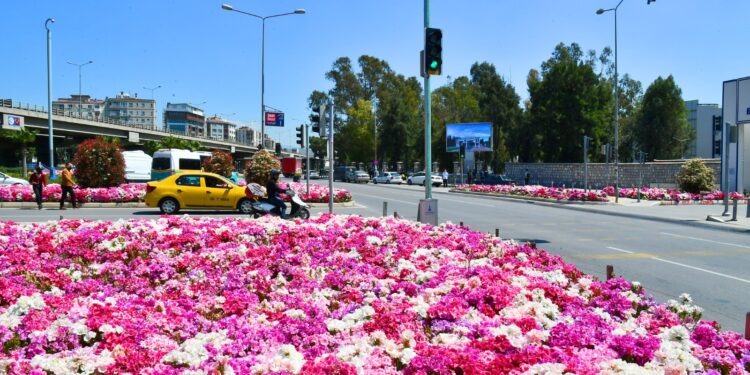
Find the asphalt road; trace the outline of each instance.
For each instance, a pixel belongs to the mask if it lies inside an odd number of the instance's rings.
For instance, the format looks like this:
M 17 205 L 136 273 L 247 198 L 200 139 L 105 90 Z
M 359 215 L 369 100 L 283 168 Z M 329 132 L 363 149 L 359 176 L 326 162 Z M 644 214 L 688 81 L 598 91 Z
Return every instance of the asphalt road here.
M 585 272 L 604 279 L 606 265 L 614 265 L 615 274 L 631 281 L 639 281 L 660 303 L 676 298 L 682 293 L 690 293 L 696 304 L 704 308 L 704 319 L 716 320 L 726 329 L 744 333 L 745 315 L 750 309 L 750 266 L 750 237 L 746 234 L 725 232 L 670 223 L 663 223 L 583 212 L 522 202 L 510 202 L 488 198 L 451 194 L 436 188 L 433 196 L 438 199 L 440 221 L 462 222 L 475 230 L 493 233 L 498 227 L 502 237 L 522 241 L 533 241 L 551 253 L 559 255 Z M 404 218 L 416 219 L 418 200 L 424 196 L 424 188 L 412 186 L 393 186 L 337 183 L 337 187 L 345 188 L 351 191 L 357 203 L 351 208 L 335 208 L 336 213 L 369 216 L 381 216 L 384 201 L 388 202 L 389 215 L 396 211 Z M 52 210 L 0 209 L 0 220 L 35 221 L 58 220 L 61 214 L 66 219 L 78 219 L 111 220 L 137 218 L 154 218 L 160 216 L 157 209 L 114 209 L 90 208 L 64 211 Z M 237 213 L 189 211 L 189 215 L 242 217 Z M 327 212 L 327 208 L 314 208 L 311 213 Z

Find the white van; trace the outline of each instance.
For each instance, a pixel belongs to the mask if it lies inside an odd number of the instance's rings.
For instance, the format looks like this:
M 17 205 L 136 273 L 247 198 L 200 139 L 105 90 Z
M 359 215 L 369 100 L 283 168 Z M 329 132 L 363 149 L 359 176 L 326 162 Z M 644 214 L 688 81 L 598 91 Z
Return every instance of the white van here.
M 137 150 L 133 151 L 122 151 L 125 163 L 125 178 L 128 183 L 137 182 L 147 182 L 151 180 L 152 157 L 148 155 L 142 150 Z
M 155 152 L 152 159 L 151 176 L 151 180 L 159 181 L 171 175 L 185 171 L 200 171 L 202 168 L 201 158 L 199 154 L 190 150 L 174 149 L 162 149 Z

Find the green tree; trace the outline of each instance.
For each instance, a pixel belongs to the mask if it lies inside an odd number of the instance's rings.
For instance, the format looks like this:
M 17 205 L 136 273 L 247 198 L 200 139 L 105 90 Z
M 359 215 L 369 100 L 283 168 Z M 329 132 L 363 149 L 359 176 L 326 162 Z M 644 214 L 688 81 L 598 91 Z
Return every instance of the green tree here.
M 172 136 L 168 136 L 163 138 L 158 141 L 146 141 L 144 144 L 144 149 L 146 153 L 151 154 L 160 149 L 168 149 L 172 148 L 177 149 L 185 149 L 189 150 L 194 151 L 202 150 L 203 148 L 198 141 L 192 141 Z
M 319 137 L 309 137 L 310 145 L 310 149 L 312 152 L 314 157 L 322 159 L 326 157 L 327 153 L 327 140 Z
M 409 168 L 424 152 L 424 141 L 423 130 L 424 126 L 422 110 L 421 86 L 415 77 L 406 78 L 402 75 L 388 74 L 383 81 L 383 85 L 379 91 L 376 113 L 378 124 L 378 154 L 384 169 L 394 169 L 396 162 L 403 162 L 405 168 Z
M 372 103 L 367 100 L 361 99 L 347 111 L 347 123 L 342 127 L 338 136 L 342 141 L 337 148 L 340 161 L 346 163 L 357 162 L 361 162 L 365 163 L 376 158 L 376 153 L 375 118 L 372 107 Z
M 687 110 L 681 95 L 681 90 L 676 84 L 672 75 L 666 78 L 659 77 L 648 87 L 643 97 L 642 104 L 635 127 L 635 135 L 638 143 L 647 154 L 650 159 L 669 159 L 680 158 L 687 149 L 688 145 L 694 138 L 694 132 L 687 120 Z
M 521 124 L 522 112 L 519 105 L 520 99 L 512 85 L 504 81 L 502 77 L 498 75 L 494 66 L 487 62 L 473 64 L 470 71 L 472 85 L 474 86 L 481 114 L 481 121 L 490 121 L 493 125 L 493 153 L 486 155 L 480 155 L 481 159 L 491 163 L 495 170 L 501 170 L 505 162 L 509 160 L 513 151 L 517 151 L 509 143 L 510 134 L 518 130 Z
M 687 161 L 682 165 L 680 173 L 677 176 L 677 182 L 682 190 L 691 193 L 698 194 L 702 191 L 713 191 L 714 187 L 714 174 L 712 170 L 706 166 L 701 159 L 696 158 Z
M 29 149 L 33 146 L 36 140 L 37 132 L 31 129 L 24 128 L 19 130 L 0 130 L 0 138 L 7 140 L 21 147 L 22 165 L 23 175 L 25 179 L 28 176 L 27 163 L 27 158 L 29 153 Z
M 541 73 L 530 72 L 529 78 L 530 110 L 528 120 L 541 137 L 530 139 L 531 157 L 549 162 L 577 162 L 582 160 L 582 136 L 587 135 L 593 138 L 593 146 L 595 150 L 607 136 L 607 124 L 610 118 L 613 98 L 611 87 L 594 72 L 596 60 L 595 53 L 591 50 L 586 56 L 575 42 L 568 46 L 561 43 L 555 49 L 552 58 L 543 63 Z

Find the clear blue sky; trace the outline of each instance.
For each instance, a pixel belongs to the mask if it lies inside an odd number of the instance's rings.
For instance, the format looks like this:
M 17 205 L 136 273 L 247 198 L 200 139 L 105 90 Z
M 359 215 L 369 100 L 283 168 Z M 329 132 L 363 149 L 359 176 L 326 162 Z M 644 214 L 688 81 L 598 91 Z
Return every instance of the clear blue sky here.
M 354 61 L 363 53 L 386 60 L 397 73 L 418 77 L 418 52 L 422 48 L 423 0 L 344 1 L 328 0 L 287 0 L 265 1 L 233 0 L 138 0 L 119 1 L 4 0 L 0 2 L 3 30 L 3 57 L 0 61 L 0 97 L 46 106 L 46 38 L 44 20 L 53 16 L 53 98 L 64 97 L 78 92 L 78 68 L 65 63 L 95 61 L 83 69 L 83 92 L 96 98 L 113 97 L 121 90 L 149 98 L 150 92 L 142 87 L 163 86 L 154 93 L 160 110 L 167 101 L 201 103 L 207 114 L 224 114 L 234 120 L 259 122 L 260 115 L 260 76 L 261 20 L 220 9 L 222 1 L 231 3 L 235 8 L 265 16 L 305 8 L 308 14 L 288 16 L 266 20 L 266 104 L 285 111 L 286 129 L 268 131 L 288 146 L 294 143 L 294 127 L 308 118 L 306 100 L 313 89 L 328 90 L 332 84 L 323 77 L 337 57 L 348 56 Z M 444 75 L 431 80 L 433 88 L 443 85 L 449 77 L 467 76 L 472 62 L 489 61 L 511 83 L 522 98 L 528 97 L 525 79 L 528 72 L 549 58 L 556 44 L 578 42 L 584 50 L 601 49 L 614 43 L 614 14 L 596 15 L 596 9 L 614 7 L 618 0 L 431 0 L 431 26 L 443 28 Z M 721 81 L 750 75 L 747 18 L 750 12 L 749 0 L 658 0 L 647 7 L 646 0 L 625 0 L 619 11 L 619 70 L 642 82 L 645 89 L 656 77 L 673 74 L 686 99 L 721 104 Z

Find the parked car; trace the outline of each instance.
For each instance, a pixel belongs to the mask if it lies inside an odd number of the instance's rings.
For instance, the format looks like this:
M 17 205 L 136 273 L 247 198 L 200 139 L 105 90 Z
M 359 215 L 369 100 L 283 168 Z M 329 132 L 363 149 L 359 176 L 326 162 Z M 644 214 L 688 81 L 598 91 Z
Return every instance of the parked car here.
M 149 207 L 158 207 L 163 214 L 174 214 L 183 209 L 209 209 L 238 210 L 242 213 L 248 214 L 252 212 L 252 201 L 246 197 L 245 188 L 233 184 L 223 177 L 216 174 L 196 171 L 189 171 L 169 176 L 159 181 L 148 182 L 146 186 L 145 204 Z
M 347 181 L 347 176 L 349 172 L 353 172 L 356 171 L 356 168 L 349 166 L 339 166 L 334 168 L 334 181 Z
M 424 172 L 420 172 L 410 176 L 407 180 L 407 185 L 420 185 L 424 186 L 426 177 Z M 431 174 L 431 180 L 433 186 L 439 186 L 443 184 L 442 177 L 438 174 Z
M 1 172 L 0 173 L 0 185 L 29 185 L 28 181 L 23 179 L 15 178 Z
M 310 171 L 310 179 L 319 179 L 321 178 L 320 174 L 316 171 Z M 307 178 L 306 174 L 302 176 L 304 177 L 302 178 Z
M 347 172 L 345 179 L 346 182 L 358 183 L 363 182 L 365 183 L 369 183 L 370 179 L 370 177 L 368 173 L 364 171 L 360 170 L 354 170 L 356 171 L 351 171 Z
M 494 175 L 487 175 L 483 178 L 474 181 L 475 184 L 492 185 L 510 185 L 515 184 L 515 181 L 504 175 L 492 174 Z
M 125 163 L 125 178 L 127 182 L 146 182 L 151 180 L 152 159 L 153 158 L 141 150 L 137 150 L 133 151 L 124 151 L 122 152 Z
M 401 184 L 404 182 L 401 176 L 398 172 L 383 172 L 378 176 L 373 179 L 374 184 L 382 183 L 387 184 Z

